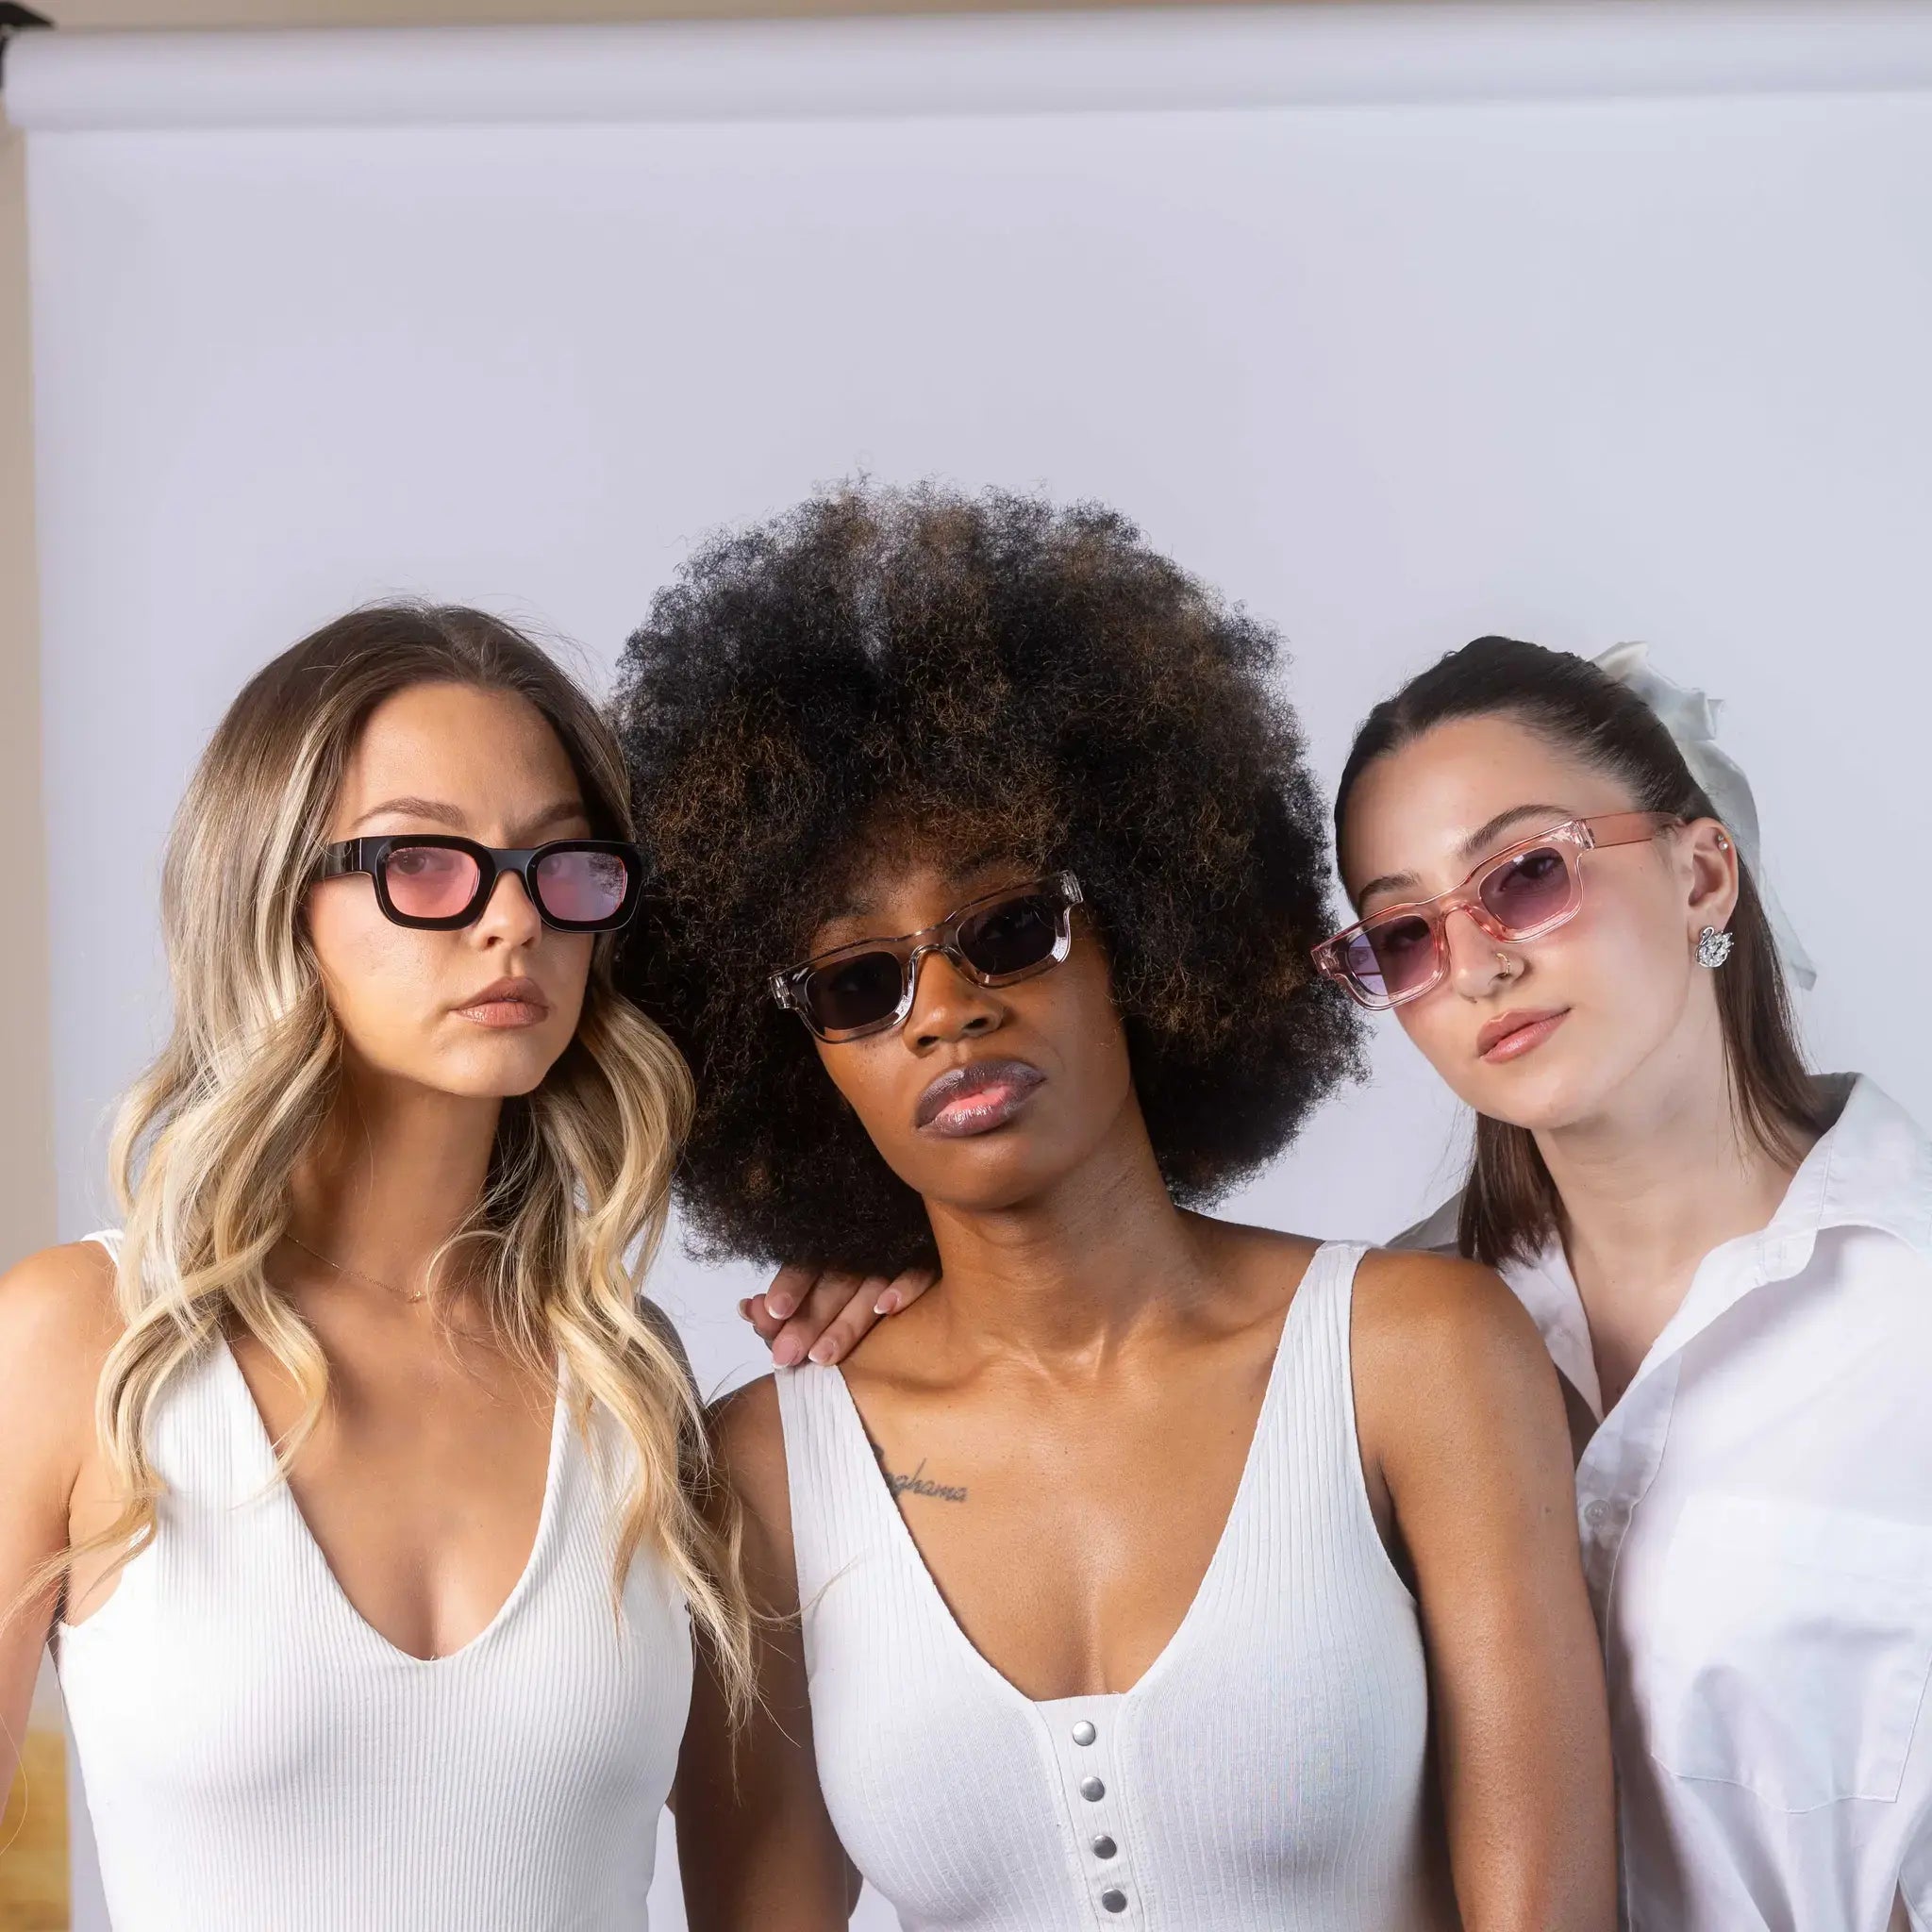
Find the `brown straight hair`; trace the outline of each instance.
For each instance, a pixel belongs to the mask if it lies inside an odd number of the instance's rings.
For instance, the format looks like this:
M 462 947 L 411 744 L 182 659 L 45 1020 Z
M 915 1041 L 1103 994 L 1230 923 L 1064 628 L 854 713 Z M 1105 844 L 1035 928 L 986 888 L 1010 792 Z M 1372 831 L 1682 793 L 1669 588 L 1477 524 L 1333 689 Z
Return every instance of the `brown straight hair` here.
M 1350 792 L 1365 768 L 1444 722 L 1504 715 L 1627 786 L 1634 808 L 1694 820 L 1719 816 L 1661 721 L 1637 692 L 1581 657 L 1492 635 L 1450 653 L 1372 710 L 1356 736 L 1338 788 L 1334 815 L 1339 850 Z M 1796 1158 L 1804 1138 L 1824 1126 L 1798 1041 L 1785 976 L 1771 926 L 1748 867 L 1740 853 L 1738 902 L 1729 927 L 1735 945 L 1715 985 L 1734 1117 L 1745 1134 L 1776 1160 Z M 1459 1251 L 1491 1266 L 1530 1258 L 1562 1230 L 1561 1200 L 1530 1130 L 1478 1114 L 1473 1164 L 1462 1198 L 1458 1227 Z

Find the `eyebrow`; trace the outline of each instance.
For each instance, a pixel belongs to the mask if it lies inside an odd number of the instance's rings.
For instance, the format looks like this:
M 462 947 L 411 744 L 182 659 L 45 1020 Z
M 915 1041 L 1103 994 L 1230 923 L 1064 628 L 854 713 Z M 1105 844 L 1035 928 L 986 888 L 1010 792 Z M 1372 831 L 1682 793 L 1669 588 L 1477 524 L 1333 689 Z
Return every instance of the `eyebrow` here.
M 1530 803 L 1510 808 L 1494 816 L 1459 843 L 1457 852 L 1459 860 L 1472 866 L 1503 832 L 1528 819 L 1540 819 L 1551 824 L 1564 823 L 1577 815 L 1567 807 L 1554 804 Z M 1422 883 L 1413 872 L 1381 875 L 1366 883 L 1354 897 L 1357 908 L 1377 893 L 1388 891 L 1415 892 Z
M 1007 856 L 995 849 L 990 848 L 975 855 L 949 874 L 953 889 L 961 894 L 957 904 L 964 905 L 982 895 L 981 891 L 965 890 L 969 884 Z M 818 932 L 845 922 L 869 920 L 877 917 L 877 899 L 860 893 L 841 902 L 820 918 L 815 928 Z M 895 935 L 867 935 L 863 937 L 899 937 Z
M 427 820 L 458 833 L 466 833 L 468 821 L 461 808 L 444 802 L 415 796 L 405 796 L 388 800 L 365 812 L 355 823 L 357 828 L 378 817 L 391 816 Z M 515 827 L 515 832 L 525 840 L 558 824 L 578 821 L 589 823 L 588 809 L 580 800 L 559 799 Z

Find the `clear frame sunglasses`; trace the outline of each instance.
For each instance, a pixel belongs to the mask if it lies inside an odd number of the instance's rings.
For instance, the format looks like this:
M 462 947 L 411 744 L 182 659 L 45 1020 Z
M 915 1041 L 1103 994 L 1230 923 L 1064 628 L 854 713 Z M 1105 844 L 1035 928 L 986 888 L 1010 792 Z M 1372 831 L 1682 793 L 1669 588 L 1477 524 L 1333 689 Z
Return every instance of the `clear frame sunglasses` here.
M 1457 886 L 1432 898 L 1382 908 L 1312 948 L 1316 966 L 1365 1008 L 1387 1010 L 1422 996 L 1442 981 L 1450 970 L 1445 923 L 1455 911 L 1466 911 L 1481 931 L 1498 941 L 1519 943 L 1539 939 L 1572 920 L 1582 907 L 1582 856 L 1589 851 L 1641 843 L 1685 822 L 1673 814 L 1629 812 L 1570 820 L 1526 839 L 1483 861 Z

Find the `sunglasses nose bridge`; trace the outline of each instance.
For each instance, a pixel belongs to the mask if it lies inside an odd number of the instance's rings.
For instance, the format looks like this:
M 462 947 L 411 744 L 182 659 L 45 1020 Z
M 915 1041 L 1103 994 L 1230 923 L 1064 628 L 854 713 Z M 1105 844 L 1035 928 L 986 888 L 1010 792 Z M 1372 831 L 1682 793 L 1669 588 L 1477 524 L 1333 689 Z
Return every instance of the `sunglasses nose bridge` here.
M 475 923 L 480 924 L 506 912 L 512 918 L 520 918 L 525 912 L 541 925 L 546 923 L 527 863 L 501 862 L 496 867 L 493 875 L 479 883 Z M 520 908 L 514 899 L 499 903 L 507 880 L 515 882 L 524 904 Z
M 1466 900 L 1444 911 L 1438 932 L 1440 975 L 1469 992 L 1493 984 L 1499 961 L 1507 958 L 1497 951 L 1499 946 L 1513 943 L 1511 936 L 1495 923 L 1494 916 L 1471 893 Z M 1450 920 L 1455 911 L 1467 911 L 1470 944 L 1457 948 Z
M 1479 887 L 1471 886 L 1440 904 L 1438 914 L 1438 942 L 1446 951 L 1449 947 L 1450 921 L 1458 913 L 1466 914 L 1471 925 L 1487 940 L 1499 941 L 1507 938 L 1494 914 L 1481 898 Z
M 928 955 L 937 955 L 945 958 L 959 975 L 971 983 L 977 983 L 970 965 L 954 942 L 944 938 L 924 939 L 909 950 L 906 957 L 904 970 L 908 1001 L 915 997 L 921 963 Z
M 903 1012 L 902 1017 L 909 1025 L 919 998 L 918 976 L 920 964 L 928 954 L 945 958 L 960 987 L 966 989 L 969 996 L 983 1001 L 987 998 L 986 984 L 980 974 L 962 954 L 956 942 L 944 937 L 921 941 L 907 957 Z M 983 1008 L 978 1016 L 965 1023 L 969 1031 L 981 1031 L 989 1022 Z

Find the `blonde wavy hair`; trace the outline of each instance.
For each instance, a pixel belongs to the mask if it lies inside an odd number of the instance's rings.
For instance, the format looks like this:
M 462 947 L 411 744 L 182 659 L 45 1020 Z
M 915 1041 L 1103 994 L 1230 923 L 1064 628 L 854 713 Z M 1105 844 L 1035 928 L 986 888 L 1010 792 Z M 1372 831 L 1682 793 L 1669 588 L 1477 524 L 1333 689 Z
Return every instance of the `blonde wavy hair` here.
M 256 675 L 233 703 L 205 751 L 175 823 L 162 874 L 162 915 L 175 1002 L 173 1037 L 120 1107 L 109 1160 L 125 1220 L 115 1290 L 125 1327 L 103 1367 L 95 1420 L 123 1507 L 113 1524 L 56 1559 L 61 1575 L 86 1552 L 112 1553 L 116 1570 L 154 1539 L 161 1484 L 148 1453 L 149 1422 L 168 1384 L 235 1324 L 269 1351 L 303 1393 L 303 1418 L 276 1448 L 282 1476 L 324 1413 L 329 1372 L 315 1333 L 263 1269 L 288 1224 L 291 1174 L 317 1143 L 336 1092 L 341 1043 L 300 910 L 325 845 L 344 767 L 372 711 L 387 698 L 420 683 L 449 682 L 518 694 L 544 715 L 570 758 L 598 836 L 631 836 L 623 756 L 595 706 L 541 649 L 501 621 L 471 608 L 391 605 L 352 612 L 293 646 Z M 691 1108 L 691 1074 L 673 1045 L 613 985 L 614 935 L 598 936 L 576 1036 L 533 1092 L 505 1101 L 483 1199 L 434 1261 L 435 1280 L 458 1260 L 506 1349 L 544 1377 L 564 1362 L 575 1424 L 589 1445 L 593 1410 L 612 1418 L 630 1449 L 628 1478 L 612 1494 L 613 1607 L 641 1548 L 666 1563 L 738 1712 L 750 1698 L 749 1622 L 728 1500 L 710 1462 L 701 1402 L 669 1324 L 641 1295 L 641 1278 L 666 1227 L 671 1174 Z

